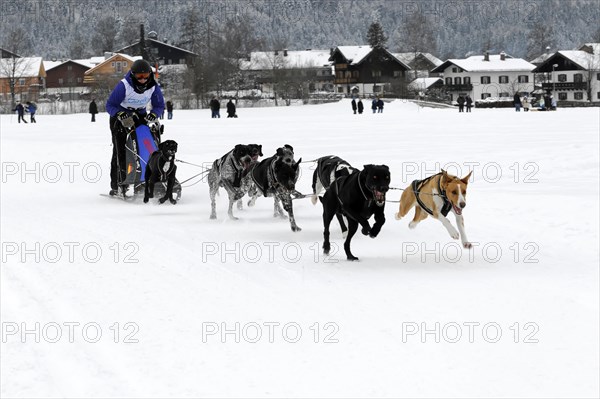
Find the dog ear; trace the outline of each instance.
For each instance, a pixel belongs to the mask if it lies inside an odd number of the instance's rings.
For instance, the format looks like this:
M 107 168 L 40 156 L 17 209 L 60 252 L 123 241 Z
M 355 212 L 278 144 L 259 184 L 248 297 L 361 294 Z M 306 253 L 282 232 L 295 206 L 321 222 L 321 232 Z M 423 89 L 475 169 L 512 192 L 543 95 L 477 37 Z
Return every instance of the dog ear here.
M 292 146 L 288 144 L 286 144 L 285 143 L 284 148 L 288 148 L 289 150 L 293 152 L 294 150 Z
M 441 169 L 442 177 L 441 175 L 441 180 L 440 182 L 442 186 L 446 186 L 449 183 L 450 179 L 449 175 L 448 174 L 445 170 Z
M 277 156 L 279 157 L 283 156 L 283 148 L 277 148 L 276 153 Z
M 258 145 L 259 155 L 259 156 L 263 156 L 262 149 L 262 145 Z
M 296 171 L 298 169 L 300 164 L 302 160 L 302 158 L 300 158 L 293 166 L 293 167 Z
M 473 171 L 470 171 L 468 175 L 461 179 L 460 180 L 466 185 L 468 184 L 469 180 L 470 177 Z

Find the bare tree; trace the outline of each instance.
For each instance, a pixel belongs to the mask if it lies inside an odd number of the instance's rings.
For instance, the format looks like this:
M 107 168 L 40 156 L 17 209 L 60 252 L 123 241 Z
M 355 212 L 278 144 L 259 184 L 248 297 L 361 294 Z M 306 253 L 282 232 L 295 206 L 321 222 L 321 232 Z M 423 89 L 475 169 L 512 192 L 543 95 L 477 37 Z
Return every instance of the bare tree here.
M 414 78 L 418 78 L 418 55 L 423 52 L 436 53 L 437 49 L 437 44 L 434 31 L 433 32 L 432 24 L 428 23 L 426 16 L 420 11 L 406 21 L 402 30 L 403 34 L 400 36 L 404 39 L 399 44 L 400 51 L 413 52 L 413 65 L 411 65 L 414 71 Z
M 11 57 L 2 59 L 0 59 L 0 76 L 5 76 L 8 80 L 9 87 L 11 98 L 11 104 L 14 105 L 18 87 L 17 83 L 24 77 L 26 72 L 30 65 L 27 59 L 20 56 L 20 54 L 28 48 L 28 34 L 21 28 L 15 28 L 9 32 L 5 40 L 4 48 L 12 53 Z M 19 95 L 23 88 L 19 86 Z
M 98 21 L 96 28 L 96 33 L 93 40 L 94 49 L 96 52 L 100 52 L 111 51 L 115 50 L 116 44 L 116 40 L 117 34 L 119 30 L 119 24 L 114 18 L 110 17 L 105 17 Z
M 552 26 L 545 23 L 544 21 L 538 20 L 531 28 L 527 36 L 527 59 L 531 60 L 540 55 L 546 53 L 546 48 L 552 43 L 554 43 L 554 31 Z

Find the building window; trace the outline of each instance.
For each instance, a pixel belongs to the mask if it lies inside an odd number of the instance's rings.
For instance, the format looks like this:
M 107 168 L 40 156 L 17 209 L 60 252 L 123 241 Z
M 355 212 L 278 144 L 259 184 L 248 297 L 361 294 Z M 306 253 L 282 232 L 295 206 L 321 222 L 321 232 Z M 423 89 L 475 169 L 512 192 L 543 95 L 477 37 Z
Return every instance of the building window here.
M 354 71 L 352 72 L 353 78 L 357 78 L 358 80 L 359 76 L 359 71 Z
M 505 84 L 509 82 L 508 76 L 499 76 L 499 83 L 503 83 Z
M 559 93 L 558 94 L 558 99 L 561 100 L 567 100 L 567 93 L 563 92 Z
M 499 97 L 511 97 L 510 94 L 511 93 L 505 92 L 501 92 L 500 94 L 499 92 Z
M 558 82 L 566 82 L 567 80 L 567 75 L 565 74 L 559 74 L 558 77 Z
M 574 73 L 573 79 L 574 77 L 574 82 L 583 82 L 583 74 L 579 73 L 575 74 Z
M 59 84 L 62 85 L 64 84 L 64 82 L 63 78 L 59 78 L 58 81 Z
M 27 81 L 23 78 L 20 78 L 18 82 L 19 86 L 25 86 L 26 82 Z
M 345 77 L 347 78 L 351 78 L 352 74 L 351 71 L 346 71 L 345 73 Z
M 597 73 L 597 80 L 600 80 L 600 73 Z
M 373 70 L 372 73 L 372 77 L 381 77 L 381 71 L 375 70 Z
M 491 94 L 489 93 L 482 93 L 481 95 L 481 99 L 485 99 L 491 97 Z
M 528 83 L 529 81 L 529 76 L 527 75 L 519 75 L 518 78 L 518 83 Z
M 445 79 L 445 84 L 448 85 L 452 85 L 452 78 L 448 77 L 446 78 Z
M 583 100 L 583 92 L 575 92 L 574 95 L 574 99 L 577 100 Z
M 402 72 L 398 70 L 394 70 L 396 71 L 393 71 L 393 76 L 396 78 L 400 77 L 402 74 Z
M 373 89 L 374 93 L 380 93 L 382 90 L 382 86 L 376 85 L 374 85 Z
M 462 79 L 459 77 L 455 77 L 454 80 L 454 84 L 457 85 L 461 85 Z
M 600 92 L 597 92 L 597 97 L 600 101 Z
M 453 66 L 452 71 L 453 73 L 457 73 L 458 72 L 458 68 L 454 67 Z
M 67 68 L 68 71 L 71 71 L 72 69 L 72 65 L 68 65 Z
M 342 93 L 344 92 L 344 88 L 340 86 L 338 86 L 338 93 Z
M 481 76 L 481 84 L 489 84 L 491 83 L 491 79 L 490 76 Z
M 470 77 L 464 77 L 463 82 L 466 86 L 467 85 L 471 84 L 471 80 Z

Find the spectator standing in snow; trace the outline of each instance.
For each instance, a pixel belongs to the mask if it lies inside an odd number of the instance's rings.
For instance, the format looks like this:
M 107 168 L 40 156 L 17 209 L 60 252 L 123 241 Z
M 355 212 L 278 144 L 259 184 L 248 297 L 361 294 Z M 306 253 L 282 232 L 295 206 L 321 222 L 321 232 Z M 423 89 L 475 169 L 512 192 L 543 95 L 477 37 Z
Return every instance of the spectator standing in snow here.
M 461 95 L 459 95 L 459 97 L 457 99 L 458 108 L 459 112 L 464 112 L 464 108 L 465 98 Z
M 35 103 L 28 101 L 26 102 L 27 106 L 27 110 L 30 114 L 30 122 L 32 123 L 36 123 L 35 114 L 37 110 L 37 106 Z
M 98 112 L 97 103 L 96 105 L 95 99 L 92 99 L 92 100 L 89 105 L 89 112 L 91 115 L 91 122 L 95 122 L 95 116 Z
M 514 96 L 514 102 L 515 110 L 516 112 L 520 112 L 520 109 L 522 105 L 519 92 L 516 92 Z
M 106 104 L 106 109 L 110 116 L 109 122 L 112 136 L 113 148 L 111 163 L 111 189 L 108 195 L 118 195 L 119 183 L 124 197 L 128 190 L 128 186 L 123 184 L 126 177 L 125 165 L 126 161 L 125 147 L 128 133 L 134 131 L 136 126 L 156 121 L 164 111 L 165 106 L 162 92 L 154 77 L 151 65 L 142 58 L 133 63 L 130 70 L 125 76 L 115 87 Z M 147 113 L 147 104 L 151 104 L 151 111 Z
M 357 104 L 355 99 L 353 98 L 351 102 L 351 106 L 354 114 L 358 113 L 357 112 Z
M 372 104 L 371 108 L 373 113 L 376 113 L 377 109 L 377 106 L 378 98 L 373 98 L 372 103 Z
M 167 117 L 169 120 L 172 119 L 173 115 L 173 104 L 170 100 L 166 102 Z
M 21 123 L 21 119 L 24 123 L 28 123 L 27 122 L 24 117 L 25 108 L 24 107 L 20 101 L 17 101 L 15 109 L 12 110 L 15 111 L 18 113 L 18 123 Z
M 364 106 L 361 99 L 359 98 L 358 104 L 357 105 L 357 109 L 359 114 L 362 114 L 364 109 Z
M 209 104 L 211 111 L 211 117 L 214 118 L 220 118 L 220 103 L 217 99 L 216 97 L 213 97 Z
M 466 108 L 466 112 L 471 112 L 471 109 L 473 101 L 471 97 L 468 94 L 465 99 Z
M 378 99 L 377 104 L 378 113 L 382 113 L 383 111 L 384 105 L 384 101 L 382 99 Z
M 551 103 L 551 108 L 549 109 L 553 110 L 556 110 L 557 108 L 557 102 L 555 98 L 554 98 L 552 94 L 550 97 Z
M 234 103 L 232 97 L 227 104 L 226 106 L 227 108 L 227 114 L 228 114 L 227 118 L 235 118 L 237 117 L 236 112 L 236 107 Z
M 525 95 L 522 100 L 522 104 L 524 112 L 528 112 L 529 110 L 530 104 L 528 99 Z

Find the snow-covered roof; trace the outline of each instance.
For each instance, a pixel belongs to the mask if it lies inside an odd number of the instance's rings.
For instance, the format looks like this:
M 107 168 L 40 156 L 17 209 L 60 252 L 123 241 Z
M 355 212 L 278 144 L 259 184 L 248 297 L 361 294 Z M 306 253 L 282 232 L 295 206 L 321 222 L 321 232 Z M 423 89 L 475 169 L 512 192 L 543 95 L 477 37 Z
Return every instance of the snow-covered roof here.
M 45 70 L 48 71 L 61 65 L 68 62 L 73 62 L 88 68 L 88 69 L 93 68 L 96 64 L 91 63 L 89 59 L 76 60 L 68 59 L 70 60 L 54 61 L 43 61 Z
M 410 83 L 408 84 L 408 88 L 412 90 L 425 90 L 432 86 L 434 84 L 438 82 L 442 82 L 444 81 L 440 78 L 430 77 L 432 78 L 418 78 L 414 80 Z
M 337 48 L 340 52 L 344 58 L 348 60 L 350 64 L 357 64 L 361 62 L 372 50 L 371 46 L 367 45 L 362 45 L 358 46 L 338 46 Z
M 274 65 L 278 64 L 285 68 L 291 69 L 312 68 L 319 68 L 328 67 L 332 64 L 329 60 L 329 50 L 314 50 L 293 51 L 287 50 L 287 56 L 283 49 L 278 51 L 276 56 L 274 51 L 262 52 L 252 52 L 250 55 L 250 60 L 246 59 L 241 59 L 241 68 L 245 70 L 260 70 L 273 69 Z
M 108 58 L 103 58 L 102 62 L 93 66 L 93 67 L 85 72 L 85 74 L 88 74 L 92 72 L 103 64 L 109 62 L 118 56 L 122 57 L 131 62 L 133 62 L 137 60 L 143 58 L 140 56 L 130 56 L 126 54 L 122 53 L 114 53 L 113 55 Z
M 15 64 L 16 66 L 14 77 L 37 77 L 40 73 L 40 68 L 43 64 L 43 60 L 42 57 L 23 57 L 19 58 L 4 58 L 0 59 L 0 78 L 6 78 L 12 75 L 12 69 Z
M 501 55 L 489 55 L 489 61 L 484 61 L 485 55 L 475 55 L 464 59 L 449 59 L 439 66 L 434 69 L 433 72 L 441 72 L 447 68 L 451 63 L 468 72 L 507 71 L 531 71 L 537 67 L 526 60 L 519 58 L 513 58 L 508 55 L 506 55 L 504 60 L 501 59 Z
M 442 64 L 443 61 L 429 53 L 416 52 L 405 52 L 403 53 L 392 53 L 394 56 L 404 63 L 408 65 L 413 62 L 414 59 L 418 56 L 423 56 L 428 60 L 436 67 Z

